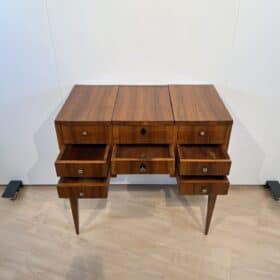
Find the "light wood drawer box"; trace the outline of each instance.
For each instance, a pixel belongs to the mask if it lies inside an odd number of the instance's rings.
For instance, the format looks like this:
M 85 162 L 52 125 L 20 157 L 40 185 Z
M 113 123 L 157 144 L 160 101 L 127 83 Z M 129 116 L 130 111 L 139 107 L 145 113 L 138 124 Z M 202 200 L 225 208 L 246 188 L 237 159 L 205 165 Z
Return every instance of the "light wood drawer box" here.
M 174 132 L 173 134 L 174 129 L 173 125 L 155 125 L 157 126 L 149 125 L 113 125 L 113 132 L 114 142 L 117 144 L 169 144 L 173 143 Z
M 113 148 L 111 163 L 111 170 L 112 174 L 168 174 L 173 175 L 175 172 L 175 166 L 174 145 L 115 145 Z
M 79 178 L 61 178 L 57 186 L 57 188 L 58 194 L 60 198 L 68 198 L 72 196 L 79 198 L 107 198 L 108 194 L 108 186 L 109 182 L 108 178 L 85 178 L 87 179 Z
M 178 161 L 177 163 L 180 175 L 225 175 L 229 174 L 230 169 L 231 165 L 231 161 L 227 153 L 221 145 L 177 145 L 177 157 Z
M 222 144 L 226 142 L 227 140 L 228 131 L 230 127 L 226 125 L 179 125 L 178 128 L 177 139 L 177 143 L 180 144 Z
M 226 176 L 218 176 L 208 177 L 202 176 L 204 177 L 194 176 L 178 176 L 177 179 L 179 194 L 183 195 L 194 194 L 206 194 L 204 195 L 213 194 L 217 194 L 224 195 L 228 193 L 229 186 L 229 182 Z
M 68 145 L 64 146 L 55 163 L 56 171 L 58 176 L 65 177 L 106 177 L 107 175 L 109 164 L 109 159 L 110 145 L 95 144 L 97 145 Z
M 109 125 L 101 124 L 103 125 L 61 125 L 61 132 L 64 145 L 65 144 L 101 144 L 110 143 L 112 134 L 111 126 Z

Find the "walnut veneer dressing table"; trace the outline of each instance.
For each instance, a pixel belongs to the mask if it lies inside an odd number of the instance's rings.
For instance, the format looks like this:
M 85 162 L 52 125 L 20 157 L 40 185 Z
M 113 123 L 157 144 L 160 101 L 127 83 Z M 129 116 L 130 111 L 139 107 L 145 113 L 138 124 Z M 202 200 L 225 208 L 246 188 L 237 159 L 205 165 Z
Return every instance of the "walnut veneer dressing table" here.
M 79 234 L 78 200 L 84 198 L 106 198 L 108 194 L 108 188 L 110 177 L 119 174 L 168 174 L 177 178 L 178 191 L 180 195 L 208 195 L 208 202 L 205 234 L 208 233 L 210 223 L 217 196 L 228 194 L 229 182 L 226 176 L 230 170 L 231 162 L 227 152 L 230 136 L 233 121 L 213 85 L 135 86 L 110 86 L 76 85 L 56 118 L 55 124 L 60 153 L 55 163 L 57 175 L 61 177 L 57 186 L 59 198 L 69 198 L 76 230 Z

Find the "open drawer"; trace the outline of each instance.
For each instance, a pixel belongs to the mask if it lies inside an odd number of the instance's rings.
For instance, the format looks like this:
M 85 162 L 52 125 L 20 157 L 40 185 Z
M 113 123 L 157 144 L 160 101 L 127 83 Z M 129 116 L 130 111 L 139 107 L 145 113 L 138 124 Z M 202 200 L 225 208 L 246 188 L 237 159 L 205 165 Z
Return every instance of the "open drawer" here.
M 108 195 L 109 176 L 106 178 L 61 178 L 58 183 L 57 188 L 58 194 L 60 198 L 68 198 L 72 197 L 83 198 L 106 198 Z
M 225 175 L 229 174 L 231 163 L 231 161 L 226 151 L 225 152 L 221 145 L 177 145 L 178 164 L 179 174 L 182 175 Z
M 229 182 L 227 178 L 228 177 L 222 176 L 179 176 L 177 177 L 177 181 L 179 192 L 179 194 L 183 195 L 202 194 L 217 194 L 224 195 L 228 193 L 229 186 Z
M 55 163 L 56 171 L 58 176 L 65 177 L 106 177 L 107 175 L 109 163 L 109 157 L 110 145 L 66 145 L 62 150 L 57 159 Z
M 114 174 L 168 174 L 173 175 L 175 172 L 175 166 L 174 145 L 114 145 L 112 153 L 111 166 L 111 172 L 114 176 Z

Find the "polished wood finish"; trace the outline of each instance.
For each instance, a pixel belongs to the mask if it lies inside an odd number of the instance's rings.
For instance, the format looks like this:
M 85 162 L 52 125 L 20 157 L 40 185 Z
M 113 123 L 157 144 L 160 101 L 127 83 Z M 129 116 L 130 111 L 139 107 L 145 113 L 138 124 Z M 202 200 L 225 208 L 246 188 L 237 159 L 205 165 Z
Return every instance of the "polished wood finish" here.
M 83 123 L 98 124 L 111 123 L 112 115 L 114 108 L 115 101 L 117 94 L 118 86 L 107 86 L 85 85 L 75 85 L 70 94 L 58 115 L 56 119 L 56 123 L 60 123 L 64 124 L 69 123 Z
M 115 145 L 113 149 L 111 164 L 113 174 L 174 174 L 175 170 L 175 164 L 174 149 L 173 145 Z
M 114 143 L 123 144 L 163 144 L 170 143 L 170 144 L 174 142 L 174 125 L 113 125 L 113 133 Z
M 56 171 L 58 176 L 67 177 L 106 177 L 108 172 L 109 162 L 109 158 L 110 145 L 66 145 L 62 150 L 57 159 L 55 163 Z
M 73 194 L 72 194 L 69 196 L 70 204 L 72 212 L 76 234 L 79 234 L 79 206 L 79 201 L 77 196 Z
M 113 124 L 137 124 L 152 123 L 157 125 L 165 123 L 166 124 L 173 124 L 174 120 L 173 118 L 172 107 L 169 94 L 168 86 L 121 86 L 120 85 L 112 119 Z
M 206 235 L 207 235 L 209 231 L 209 227 L 211 222 L 212 217 L 214 208 L 215 206 L 217 195 L 212 193 L 211 192 L 208 196 L 207 212 L 206 217 L 205 236 Z
M 108 194 L 108 186 L 110 178 L 119 174 L 167 174 L 177 177 L 179 195 L 209 195 L 209 203 L 205 233 L 208 233 L 210 223 L 217 195 L 228 193 L 229 183 L 226 177 L 230 170 L 231 162 L 227 152 L 231 133 L 232 119 L 213 85 L 143 86 L 101 86 L 79 85 L 74 87 L 70 95 L 56 118 L 55 125 L 60 152 L 55 164 L 57 175 L 62 177 L 57 186 L 59 197 L 70 199 L 77 233 L 79 231 L 78 224 L 77 200 L 81 198 L 105 198 Z
M 231 165 L 231 161 L 227 153 L 223 149 L 222 145 L 178 145 L 177 148 L 178 157 L 179 165 L 179 174 L 182 175 L 228 175 L 230 170 Z
M 201 124 L 197 125 L 178 125 L 177 142 L 179 144 L 222 144 L 226 142 L 227 140 L 227 135 L 229 128 L 230 130 L 230 125 L 214 125 Z
M 229 182 L 227 178 L 222 176 L 208 176 L 210 177 L 205 176 L 199 177 L 201 176 L 180 176 L 178 175 L 177 179 L 179 192 L 181 195 L 190 194 L 202 194 L 206 195 L 211 194 L 215 194 L 224 195 L 228 193 L 229 186 Z
M 172 104 L 174 115 L 174 119 L 176 123 L 182 123 L 203 122 L 210 123 L 208 122 L 228 123 L 232 124 L 232 118 L 227 110 L 213 85 L 170 85 L 169 87 Z
M 60 127 L 61 131 L 61 135 L 64 144 L 98 144 L 111 143 L 112 133 L 112 127 L 109 125 L 61 125 Z

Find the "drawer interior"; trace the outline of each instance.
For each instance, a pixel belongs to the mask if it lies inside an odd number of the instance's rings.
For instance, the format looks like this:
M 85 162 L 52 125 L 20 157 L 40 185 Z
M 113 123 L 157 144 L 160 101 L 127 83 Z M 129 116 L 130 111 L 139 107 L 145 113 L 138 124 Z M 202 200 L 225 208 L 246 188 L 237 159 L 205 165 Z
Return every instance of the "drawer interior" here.
M 106 178 L 75 178 L 61 177 L 58 183 L 58 187 L 85 187 L 104 186 L 108 186 L 109 182 L 109 176 Z
M 111 158 L 123 160 L 121 159 L 136 160 L 147 160 L 145 161 L 154 160 L 167 159 L 174 158 L 174 153 L 173 146 L 171 145 L 140 145 L 142 144 L 135 145 L 131 144 L 133 145 L 115 145 L 113 149 L 113 154 Z
M 182 160 L 205 160 L 209 161 L 213 160 L 214 161 L 225 160 L 229 160 L 229 157 L 226 151 L 225 152 L 221 145 L 178 145 L 178 153 L 181 161 Z
M 108 155 L 109 151 L 109 145 L 85 145 L 87 144 L 82 145 L 76 144 L 78 145 L 67 145 L 65 146 L 57 160 L 62 161 L 103 161 L 107 160 Z

